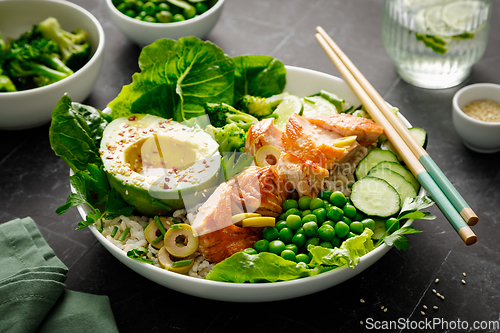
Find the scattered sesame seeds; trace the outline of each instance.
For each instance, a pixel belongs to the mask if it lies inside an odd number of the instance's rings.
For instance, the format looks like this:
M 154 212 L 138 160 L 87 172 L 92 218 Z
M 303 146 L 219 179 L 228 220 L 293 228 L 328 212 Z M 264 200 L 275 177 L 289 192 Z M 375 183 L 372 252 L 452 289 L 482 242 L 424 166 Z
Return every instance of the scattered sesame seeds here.
M 365 300 L 364 299 L 360 299 L 360 302 L 364 304 L 365 302 Z
M 465 286 L 466 282 L 466 281 L 462 279 L 461 281 L 463 285 L 464 284 Z
M 422 306 L 424 307 L 422 308 L 427 309 L 427 306 L 425 305 Z
M 436 310 L 438 309 L 438 306 L 433 306 L 433 309 Z
M 424 317 L 425 313 L 424 311 L 423 311 L 420 312 Z
M 437 284 L 439 282 L 439 278 L 436 278 L 434 282 Z

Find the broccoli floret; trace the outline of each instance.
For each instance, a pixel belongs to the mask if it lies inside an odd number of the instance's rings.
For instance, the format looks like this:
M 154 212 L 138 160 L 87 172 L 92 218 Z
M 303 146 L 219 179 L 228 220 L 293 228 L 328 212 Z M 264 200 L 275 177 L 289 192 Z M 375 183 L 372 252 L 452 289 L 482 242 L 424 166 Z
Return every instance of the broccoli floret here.
M 0 66 L 0 92 L 15 92 L 18 90 L 17 89 L 14 84 L 9 77 L 3 74 L 3 71 Z
M 252 115 L 259 118 L 267 117 L 269 115 L 273 112 L 273 103 L 265 98 L 263 97 L 258 97 L 256 96 L 244 95 L 240 101 L 239 104 L 242 110 L 247 112 Z
M 205 111 L 209 118 L 212 125 L 216 127 L 223 127 L 229 124 L 235 124 L 246 132 L 251 126 L 259 121 L 258 119 L 246 113 L 240 111 L 229 105 L 225 103 L 205 103 Z
M 62 62 L 75 71 L 84 66 L 90 57 L 90 45 L 87 39 L 87 33 L 80 29 L 76 30 L 74 33 L 63 30 L 57 20 L 53 17 L 49 17 L 38 24 L 38 28 L 44 38 L 55 41 L 54 42 L 58 45 L 60 53 L 62 56 Z
M 219 145 L 219 151 L 221 154 L 225 152 L 244 152 L 246 133 L 243 129 L 234 123 L 230 123 L 222 127 L 215 127 L 210 125 L 204 130 L 213 136 L 215 140 Z

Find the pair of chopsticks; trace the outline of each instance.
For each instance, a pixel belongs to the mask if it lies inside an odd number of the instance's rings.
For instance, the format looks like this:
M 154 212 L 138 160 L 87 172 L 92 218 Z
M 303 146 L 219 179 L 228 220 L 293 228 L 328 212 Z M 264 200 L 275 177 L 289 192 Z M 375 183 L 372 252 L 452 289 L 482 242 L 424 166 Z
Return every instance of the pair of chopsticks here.
M 470 227 L 478 222 L 477 216 L 428 154 L 416 141 L 406 127 L 378 93 L 325 31 L 322 27 L 317 27 L 316 39 L 374 120 L 384 128 L 387 137 L 415 177 L 434 200 L 439 208 L 467 246 L 476 243 L 477 238 Z

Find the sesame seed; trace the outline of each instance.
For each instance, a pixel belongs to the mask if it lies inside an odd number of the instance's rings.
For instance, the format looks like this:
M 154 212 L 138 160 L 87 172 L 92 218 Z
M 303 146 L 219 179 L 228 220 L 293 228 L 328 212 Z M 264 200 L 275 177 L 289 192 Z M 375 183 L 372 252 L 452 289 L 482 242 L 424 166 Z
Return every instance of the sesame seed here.
M 437 284 L 439 281 L 439 279 L 437 277 L 434 282 Z
M 382 311 L 384 308 L 384 306 L 381 306 Z
M 464 277 L 466 277 L 466 273 L 464 272 L 462 273 Z
M 425 312 L 423 311 L 420 312 L 422 313 L 420 314 L 425 315 Z
M 360 321 L 360 324 L 363 325 L 363 321 Z
M 441 297 L 441 294 L 439 293 L 435 294 L 439 297 Z
M 438 292 L 434 289 L 432 289 L 432 292 L 436 294 Z
M 438 308 L 438 306 L 433 306 L 433 309 L 437 310 Z
M 364 299 L 360 299 L 361 304 L 362 303 L 365 303 L 365 300 Z
M 386 308 L 382 311 L 387 312 L 388 309 Z
M 463 285 L 464 284 L 465 286 L 466 282 L 466 281 L 462 279 L 461 281 Z
M 427 306 L 425 305 L 422 306 L 424 307 L 422 308 L 427 309 Z
M 442 295 L 439 297 L 444 300 L 446 298 Z

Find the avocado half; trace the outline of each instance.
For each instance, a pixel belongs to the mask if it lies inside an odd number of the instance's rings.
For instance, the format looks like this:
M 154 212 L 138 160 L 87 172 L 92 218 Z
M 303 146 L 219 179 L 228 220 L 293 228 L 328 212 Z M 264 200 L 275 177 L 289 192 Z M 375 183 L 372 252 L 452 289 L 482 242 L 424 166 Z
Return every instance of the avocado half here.
M 193 206 L 209 197 L 204 192 L 218 185 L 221 157 L 218 151 L 218 145 L 209 134 L 196 127 L 189 127 L 174 121 L 147 114 L 139 114 L 113 120 L 104 130 L 100 151 L 101 156 L 110 186 L 119 192 L 127 203 L 136 207 L 136 211 L 149 216 L 162 215 L 172 210 Z

